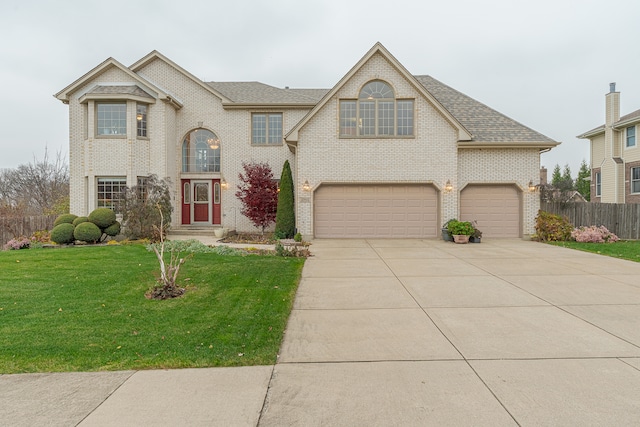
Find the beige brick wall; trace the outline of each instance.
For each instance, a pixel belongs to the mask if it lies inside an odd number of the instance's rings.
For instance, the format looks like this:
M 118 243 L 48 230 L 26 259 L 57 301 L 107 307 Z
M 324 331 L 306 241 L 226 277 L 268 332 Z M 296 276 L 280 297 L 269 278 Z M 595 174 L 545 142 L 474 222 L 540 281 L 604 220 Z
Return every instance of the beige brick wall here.
M 441 190 L 448 179 L 457 187 L 457 137 L 455 129 L 441 116 L 431 104 L 380 55 L 374 55 L 301 130 L 297 153 L 296 177 L 298 203 L 297 212 L 298 228 L 303 235 L 309 236 L 313 234 L 313 194 L 301 191 L 301 184 L 307 179 L 314 189 L 325 183 L 432 183 Z M 353 139 L 338 138 L 339 98 L 357 98 L 361 87 L 369 81 L 375 79 L 386 80 L 393 88 L 397 97 L 415 98 L 415 138 Z M 457 209 L 457 192 L 441 193 L 439 219 L 455 216 Z
M 539 193 L 529 191 L 529 182 L 538 183 L 540 164 L 540 158 L 538 149 L 460 149 L 458 165 L 459 187 L 455 189 L 458 193 L 469 184 L 497 183 L 502 184 L 513 184 L 521 191 L 522 201 L 522 231 L 524 236 L 534 234 L 535 218 L 539 209 Z

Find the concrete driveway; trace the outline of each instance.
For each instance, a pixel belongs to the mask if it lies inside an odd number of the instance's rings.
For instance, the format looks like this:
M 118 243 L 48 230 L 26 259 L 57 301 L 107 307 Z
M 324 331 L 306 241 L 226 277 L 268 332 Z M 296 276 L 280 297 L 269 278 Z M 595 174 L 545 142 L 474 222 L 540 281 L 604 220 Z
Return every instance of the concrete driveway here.
M 482 244 L 458 245 L 435 240 L 315 240 L 311 250 L 316 256 L 307 260 L 284 342 L 261 417 L 260 425 L 492 425 L 638 425 L 640 414 L 640 264 L 526 241 L 486 239 Z
M 277 365 L 273 366 L 130 372 L 14 375 L 0 376 L 0 421 L 12 425 L 226 425 L 294 426 L 451 425 L 638 425 L 640 411 L 640 264 L 526 241 L 485 239 L 482 244 L 457 245 L 436 240 L 316 240 L 311 247 L 314 255 L 306 264 Z

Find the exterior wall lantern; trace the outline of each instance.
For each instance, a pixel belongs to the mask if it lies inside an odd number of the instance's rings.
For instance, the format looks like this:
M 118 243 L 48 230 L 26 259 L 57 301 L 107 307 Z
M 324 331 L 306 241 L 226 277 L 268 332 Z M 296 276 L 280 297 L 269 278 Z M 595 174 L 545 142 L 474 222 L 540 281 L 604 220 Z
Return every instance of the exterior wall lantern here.
M 223 176 L 220 181 L 220 187 L 224 190 L 228 189 L 228 184 L 226 180 L 225 180 Z
M 451 180 L 447 180 L 447 181 L 444 187 L 445 192 L 451 192 L 453 189 L 453 187 L 450 181 Z
M 537 187 L 538 186 L 534 185 L 532 180 L 530 180 L 528 186 L 529 191 L 531 192 L 535 192 Z
M 309 180 L 305 180 L 303 184 L 302 185 L 302 190 L 306 192 L 309 192 L 311 189 L 311 187 L 308 181 Z

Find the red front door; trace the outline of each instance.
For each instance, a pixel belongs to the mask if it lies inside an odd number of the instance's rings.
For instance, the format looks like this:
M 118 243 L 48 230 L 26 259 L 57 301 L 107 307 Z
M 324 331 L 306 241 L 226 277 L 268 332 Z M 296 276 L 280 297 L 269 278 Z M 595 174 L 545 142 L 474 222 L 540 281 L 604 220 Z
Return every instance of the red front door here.
M 221 190 L 219 180 L 194 180 L 182 179 L 182 205 L 181 209 L 182 219 L 181 223 L 184 224 L 198 223 L 221 224 Z

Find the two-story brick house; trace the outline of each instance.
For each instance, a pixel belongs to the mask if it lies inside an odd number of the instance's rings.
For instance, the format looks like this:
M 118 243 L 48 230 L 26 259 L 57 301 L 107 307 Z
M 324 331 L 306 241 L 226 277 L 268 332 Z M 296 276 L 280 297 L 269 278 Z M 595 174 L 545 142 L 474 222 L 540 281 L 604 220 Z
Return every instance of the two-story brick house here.
M 605 203 L 640 203 L 640 150 L 637 140 L 640 127 L 640 109 L 620 117 L 620 93 L 615 90 L 615 83 L 610 83 L 610 93 L 605 95 L 605 124 L 579 135 L 578 138 L 590 140 L 591 170 L 591 201 Z
M 239 214 L 240 204 L 234 194 L 243 162 L 267 162 L 278 178 L 285 159 L 291 162 L 294 178 L 297 229 L 306 237 L 436 237 L 441 224 L 449 218 L 476 220 L 487 237 L 516 237 L 531 234 L 540 200 L 533 190 L 540 164 L 540 153 L 559 144 L 428 76 L 413 76 L 379 42 L 331 89 L 282 89 L 256 82 L 203 82 L 155 50 L 128 68 L 110 57 L 54 96 L 69 106 L 71 211 L 81 216 L 100 206 L 111 207 L 121 188 L 139 183 L 149 174 L 170 178 L 174 184 L 174 226 L 222 226 L 240 231 L 254 230 L 249 221 Z

